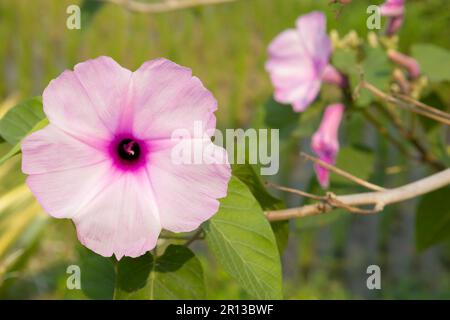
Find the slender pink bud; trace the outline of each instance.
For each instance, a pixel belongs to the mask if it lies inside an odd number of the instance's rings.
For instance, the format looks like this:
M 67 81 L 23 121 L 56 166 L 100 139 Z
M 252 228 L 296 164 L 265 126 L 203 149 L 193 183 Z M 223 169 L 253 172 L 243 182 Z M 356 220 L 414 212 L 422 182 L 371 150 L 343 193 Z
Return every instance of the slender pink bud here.
M 403 16 L 398 16 L 400 17 L 393 17 L 389 19 L 388 24 L 386 30 L 386 34 L 390 36 L 391 36 L 397 33 L 401 27 L 404 19 Z
M 334 165 L 339 148 L 338 132 L 345 106 L 339 102 L 328 106 L 325 111 L 320 125 L 318 129 L 314 134 L 312 138 L 311 147 L 314 152 L 319 158 L 321 160 L 329 164 Z M 315 165 L 314 167 L 318 181 L 323 188 L 327 188 L 329 184 L 329 174 L 328 170 L 319 165 Z
M 386 32 L 389 35 L 393 35 L 399 30 L 403 23 L 405 7 L 404 0 L 388 0 L 380 7 L 380 12 L 382 16 L 390 17 L 387 25 Z
M 391 17 L 395 17 L 402 16 L 404 13 L 404 0 L 387 0 L 382 4 L 380 8 L 380 12 L 382 16 Z
M 346 86 L 347 85 L 347 81 L 344 75 L 340 72 L 334 67 L 332 65 L 328 64 L 325 68 L 323 73 L 322 75 L 322 79 L 324 82 L 336 85 L 342 88 Z
M 389 50 L 387 54 L 391 61 L 407 70 L 410 77 L 410 78 L 415 79 L 419 77 L 420 75 L 420 67 L 417 61 L 411 57 L 408 56 L 394 50 Z

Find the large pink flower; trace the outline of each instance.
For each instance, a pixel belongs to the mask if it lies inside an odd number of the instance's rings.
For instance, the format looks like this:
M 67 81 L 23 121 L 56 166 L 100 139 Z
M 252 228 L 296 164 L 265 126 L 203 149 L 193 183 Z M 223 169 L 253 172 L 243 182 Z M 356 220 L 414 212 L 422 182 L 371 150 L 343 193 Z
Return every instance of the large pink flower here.
M 319 158 L 321 160 L 329 164 L 334 165 L 339 148 L 338 131 L 344 110 L 344 105 L 340 103 L 328 105 L 325 111 L 322 120 L 318 129 L 313 136 L 311 146 L 314 152 Z M 315 165 L 315 169 L 318 180 L 322 187 L 327 188 L 329 184 L 329 173 L 327 169 L 319 165 Z
M 176 232 L 186 232 L 194 230 L 217 211 L 219 206 L 218 199 L 225 196 L 230 175 L 230 167 L 227 163 L 203 164 L 175 164 L 171 158 L 171 150 L 175 143 L 171 137 L 172 132 L 177 129 L 193 130 L 195 122 L 203 123 L 205 132 L 215 128 L 215 112 L 217 103 L 214 97 L 188 69 L 165 59 L 158 59 L 146 62 L 137 71 L 132 72 L 122 67 L 109 57 L 101 57 L 75 65 L 74 71 L 65 71 L 48 85 L 43 94 L 44 110 L 51 124 L 29 136 L 22 144 L 23 159 L 22 170 L 28 175 L 27 184 L 45 210 L 55 218 L 71 218 L 76 226 L 79 240 L 87 247 L 104 256 L 116 255 L 119 260 L 122 256 L 136 257 L 155 247 L 161 228 Z M 213 146 L 219 155 L 225 152 L 222 148 Z
M 274 97 L 277 102 L 285 104 L 292 104 L 294 110 L 298 112 L 303 111 L 311 104 L 318 94 L 321 86 L 322 81 L 330 82 L 339 85 L 343 85 L 344 78 L 329 63 L 331 51 L 331 42 L 326 32 L 326 19 L 323 13 L 319 12 L 313 12 L 299 17 L 296 22 L 296 29 L 288 29 L 277 36 L 271 43 L 268 48 L 269 58 L 265 66 L 270 75 L 271 80 L 275 90 Z

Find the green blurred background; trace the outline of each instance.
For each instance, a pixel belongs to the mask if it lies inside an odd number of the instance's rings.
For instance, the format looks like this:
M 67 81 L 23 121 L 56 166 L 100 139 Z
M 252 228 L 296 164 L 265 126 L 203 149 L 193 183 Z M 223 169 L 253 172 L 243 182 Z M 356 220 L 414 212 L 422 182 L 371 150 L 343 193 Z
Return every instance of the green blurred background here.
M 294 25 L 296 17 L 312 10 L 323 10 L 328 15 L 328 30 L 337 29 L 342 36 L 354 28 L 364 38 L 366 33 L 367 4 L 380 4 L 380 0 L 367 1 L 357 0 L 337 13 L 339 7 L 329 5 L 327 0 L 242 0 L 227 4 L 199 7 L 169 13 L 153 14 L 132 13 L 111 3 L 100 6 L 97 1 L 84 1 L 82 7 L 82 30 L 67 30 L 66 25 L 66 8 L 71 4 L 82 4 L 75 0 L 0 0 L 0 117 L 19 99 L 41 94 L 49 81 L 78 62 L 101 55 L 111 56 L 123 66 L 133 70 L 147 60 L 162 56 L 189 67 L 215 95 L 219 101 L 218 124 L 220 128 L 260 126 L 262 108 L 272 91 L 264 66 L 267 45 L 279 32 Z M 285 295 L 286 299 L 395 298 L 450 298 L 450 245 L 444 244 L 419 253 L 414 247 L 414 214 L 416 203 L 412 201 L 390 207 L 376 217 L 356 217 L 340 212 L 325 218 L 313 218 L 292 222 L 289 243 L 283 257 Z M 66 268 L 77 261 L 77 241 L 71 221 L 50 219 L 43 213 L 23 184 L 24 178 L 20 171 L 20 158 L 16 157 L 0 168 L 0 298 L 51 299 L 84 297 L 80 291 L 66 289 Z M 405 24 L 400 33 L 400 46 L 406 53 L 414 42 L 432 43 L 449 49 L 450 14 L 447 0 L 408 1 Z M 193 249 L 201 254 L 210 299 L 249 298 L 242 289 L 218 266 L 202 244 L 198 242 Z M 282 149 L 282 168 L 277 180 L 286 185 L 303 187 L 311 184 L 311 168 L 303 165 L 294 151 L 304 145 L 309 137 L 304 137 L 302 141 L 288 141 Z M 392 170 L 386 174 L 386 166 L 406 161 L 394 152 L 377 162 L 371 175 L 380 184 L 397 185 L 418 177 L 423 171 Z M 382 290 L 369 291 L 366 287 L 366 267 L 372 264 L 380 265 L 382 272 Z M 389 153 L 386 146 L 374 142 L 374 133 L 370 127 L 362 127 L 367 144 L 376 146 Z M 301 200 L 281 194 L 289 205 L 298 205 Z M 2 143 L 0 150 L 2 155 L 9 147 Z

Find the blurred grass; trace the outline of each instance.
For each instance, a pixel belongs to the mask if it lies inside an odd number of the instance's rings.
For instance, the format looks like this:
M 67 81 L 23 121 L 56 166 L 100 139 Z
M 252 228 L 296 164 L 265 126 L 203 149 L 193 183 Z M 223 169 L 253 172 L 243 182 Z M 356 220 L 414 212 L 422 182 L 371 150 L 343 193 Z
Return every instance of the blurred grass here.
M 363 35 L 367 33 L 365 8 L 371 1 L 354 1 L 351 6 L 345 7 L 337 17 L 334 11 L 338 7 L 327 5 L 328 1 L 308 0 L 242 0 L 228 4 L 194 8 L 175 12 L 151 15 L 147 14 L 131 13 L 118 6 L 109 4 L 102 6 L 88 23 L 84 18 L 81 30 L 68 30 L 65 26 L 67 15 L 65 11 L 67 6 L 78 2 L 70 0 L 5 0 L 0 3 L 1 38 L 0 60 L 3 65 L 3 80 L 0 84 L 0 96 L 5 97 L 14 90 L 19 91 L 23 96 L 40 95 L 48 82 L 67 68 L 71 68 L 78 62 L 101 55 L 110 55 L 126 68 L 135 69 L 146 60 L 163 56 L 190 67 L 214 93 L 219 101 L 219 124 L 223 126 L 241 126 L 247 124 L 254 111 L 271 92 L 271 87 L 263 67 L 266 56 L 266 48 L 271 39 L 282 30 L 293 26 L 297 16 L 312 10 L 322 9 L 327 13 L 329 29 L 336 28 L 342 35 L 353 28 Z M 430 42 L 450 48 L 449 39 L 442 33 L 449 26 L 450 14 L 447 10 L 441 10 L 446 4 L 445 0 L 413 1 L 409 0 L 406 21 L 401 33 L 401 47 L 408 48 L 412 42 Z
M 328 5 L 328 0 L 241 0 L 234 3 L 205 7 L 198 7 L 181 11 L 154 15 L 133 13 L 114 5 L 104 5 L 91 18 L 84 16 L 81 30 L 66 29 L 66 6 L 81 2 L 72 0 L 1 0 L 0 5 L 0 101 L 40 95 L 50 80 L 77 63 L 101 55 L 111 56 L 124 66 L 133 70 L 147 60 L 163 56 L 190 67 L 219 100 L 218 127 L 248 127 L 263 103 L 271 95 L 272 89 L 264 69 L 267 44 L 282 30 L 293 27 L 297 16 L 313 10 L 324 10 L 328 17 L 328 29 L 337 29 L 342 36 L 354 28 L 362 36 L 366 36 L 366 9 L 368 4 L 381 1 L 356 0 L 336 16 L 337 7 Z M 28 192 L 22 189 L 24 177 L 20 172 L 20 159 L 17 157 L 0 168 L 0 298 L 82 298 L 81 292 L 65 290 L 65 268 L 75 261 L 75 234 L 72 224 L 65 220 L 45 219 Z M 359 298 L 362 294 L 347 284 L 345 249 L 350 222 L 348 218 L 331 220 L 325 228 L 322 224 L 298 230 L 299 241 L 289 252 L 294 254 L 285 267 L 286 298 Z M 450 49 L 448 0 L 408 0 L 405 24 L 401 31 L 401 47 L 407 52 L 412 42 L 428 42 Z M 431 281 L 429 275 L 409 273 L 401 278 L 395 278 L 381 296 L 390 298 L 401 297 L 450 297 L 450 288 L 438 279 Z M 202 258 L 209 285 L 209 298 L 249 298 L 208 256 Z M 398 218 L 389 216 L 389 223 L 380 227 L 382 239 L 392 232 L 392 225 Z M 11 277 L 2 280 L 2 266 Z M 0 148 L 1 155 L 9 148 L 3 144 Z M 431 283 L 430 292 L 424 291 L 423 286 Z M 6 202 L 15 195 L 13 206 Z M 422 287 L 422 295 L 413 293 Z M 388 251 L 381 239 L 382 249 Z M 28 251 L 16 251 L 26 247 Z M 446 269 L 444 276 L 449 277 Z

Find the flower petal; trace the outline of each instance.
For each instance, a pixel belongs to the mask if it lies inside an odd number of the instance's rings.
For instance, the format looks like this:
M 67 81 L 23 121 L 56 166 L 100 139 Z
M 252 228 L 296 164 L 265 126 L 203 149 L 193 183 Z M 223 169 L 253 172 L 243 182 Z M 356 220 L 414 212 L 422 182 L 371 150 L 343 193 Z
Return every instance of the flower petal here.
M 271 80 L 275 89 L 274 97 L 276 101 L 286 104 L 291 103 L 295 111 L 304 111 L 316 97 L 320 89 L 323 72 L 328 63 L 331 52 L 331 42 L 326 33 L 326 25 L 325 16 L 319 12 L 314 12 L 297 18 L 297 29 L 289 29 L 283 32 L 276 37 L 268 47 L 269 59 L 265 66 L 270 75 Z
M 100 57 L 99 58 L 80 63 L 75 66 L 73 71 L 66 70 L 58 77 L 50 82 L 43 94 L 44 111 L 50 122 L 65 131 L 80 138 L 91 140 L 95 138 L 100 139 L 108 139 L 118 124 L 122 111 L 126 107 L 128 96 L 128 89 L 130 84 L 131 72 L 123 68 L 110 57 Z
M 213 113 L 217 108 L 217 102 L 211 93 L 203 85 L 197 77 L 193 77 L 190 69 L 178 65 L 168 60 L 161 58 L 144 63 L 133 75 L 133 105 L 135 109 L 133 116 L 133 129 L 136 135 L 143 139 L 169 139 L 175 129 L 187 129 L 192 133 L 195 121 L 201 122 L 203 129 L 215 128 L 215 117 Z
M 294 103 L 293 101 L 292 105 L 294 110 L 298 112 L 304 111 L 315 99 L 320 91 L 321 83 L 318 79 L 302 86 L 299 86 L 297 90 L 292 94 Z
M 154 248 L 161 229 L 158 210 L 153 199 L 148 178 L 145 173 L 140 175 L 132 174 L 124 174 L 119 176 L 82 209 L 73 219 L 76 225 L 78 237 L 81 243 L 100 255 L 108 257 L 114 254 L 118 260 L 124 256 L 137 257 Z
M 299 33 L 296 29 L 289 29 L 280 33 L 270 44 L 268 48 L 268 52 L 271 57 L 290 57 L 295 58 L 299 56 L 305 55 L 304 50 Z
M 314 61 L 318 70 L 323 70 L 328 63 L 331 53 L 331 42 L 326 32 L 326 16 L 321 12 L 316 11 L 299 17 L 296 22 L 297 29 L 301 37 L 303 45 L 313 61 Z
M 324 162 L 334 165 L 339 148 L 338 132 L 345 106 L 341 103 L 336 103 L 330 105 L 326 108 L 318 130 L 313 135 L 311 143 L 311 147 L 315 154 Z M 329 173 L 327 169 L 319 165 L 314 165 L 318 180 L 322 187 L 327 188 L 329 184 Z
M 47 213 L 56 218 L 73 218 L 81 207 L 93 199 L 100 190 L 110 183 L 111 179 L 110 174 L 112 165 L 108 162 L 100 162 L 100 163 L 84 167 L 77 168 L 40 174 L 34 174 L 27 177 L 27 184 L 32 192 Z M 37 169 L 42 169 L 38 165 Z
M 51 124 L 44 128 L 34 133 L 27 137 L 22 143 L 22 171 L 26 174 L 40 174 L 48 172 L 53 172 L 76 168 L 80 168 L 95 164 L 107 160 L 107 155 L 99 150 L 102 146 L 90 146 L 85 143 L 78 140 Z
M 156 201 L 159 207 L 161 214 L 160 219 L 163 228 L 174 232 L 188 232 L 194 230 L 203 222 L 216 213 L 219 207 L 219 202 L 217 199 L 224 197 L 227 192 L 228 182 L 231 176 L 231 170 L 229 165 L 226 160 L 226 151 L 222 148 L 214 145 L 210 142 L 203 145 L 211 149 L 211 156 L 215 158 L 218 163 L 214 164 L 175 164 L 171 154 L 171 150 L 167 149 L 152 154 L 147 169 L 154 190 Z

